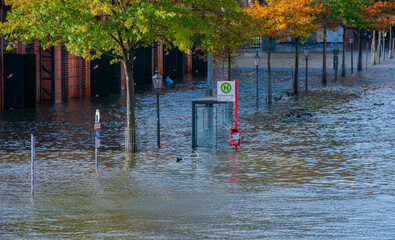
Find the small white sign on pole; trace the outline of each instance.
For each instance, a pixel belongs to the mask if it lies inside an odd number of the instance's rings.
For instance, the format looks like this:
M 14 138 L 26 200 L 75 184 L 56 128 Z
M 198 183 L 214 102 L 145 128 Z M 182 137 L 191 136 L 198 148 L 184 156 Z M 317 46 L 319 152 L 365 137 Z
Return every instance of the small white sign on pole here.
M 97 109 L 95 115 L 95 123 L 99 123 L 100 121 L 100 113 L 99 109 Z
M 96 138 L 95 141 L 95 147 L 96 149 L 100 147 L 100 138 Z
M 234 102 L 235 100 L 235 85 L 234 81 L 217 81 L 217 100 L 219 101 L 223 101 Z

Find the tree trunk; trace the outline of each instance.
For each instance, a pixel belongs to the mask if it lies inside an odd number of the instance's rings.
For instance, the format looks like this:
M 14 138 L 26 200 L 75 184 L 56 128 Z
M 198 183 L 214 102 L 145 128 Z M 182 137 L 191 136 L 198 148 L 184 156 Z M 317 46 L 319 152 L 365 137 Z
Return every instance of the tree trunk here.
M 388 55 L 390 59 L 393 57 L 392 54 L 392 43 L 394 40 L 392 38 L 392 27 L 390 27 L 390 39 L 389 43 L 390 41 L 389 46 L 389 55 Z
M 385 61 L 385 41 L 386 35 L 385 37 L 384 33 L 382 33 L 382 48 L 383 62 Z
M 123 61 L 126 73 L 126 81 L 127 99 L 126 103 L 127 107 L 127 125 L 125 131 L 126 131 L 125 136 L 125 142 L 126 152 L 130 153 L 130 151 L 134 153 L 138 151 L 137 140 L 136 122 L 135 115 L 135 97 L 134 88 L 133 69 L 133 65 L 134 51 L 131 51 L 124 57 L 124 61 Z
M 345 56 L 346 52 L 346 28 L 344 25 L 343 30 L 343 47 L 342 64 L 342 69 L 341 76 L 344 77 L 345 77 L 346 73 L 346 66 L 345 62 L 346 58 Z
M 294 95 L 298 96 L 298 75 L 299 59 L 299 37 L 296 37 L 295 40 L 296 47 L 295 62 L 295 67 L 294 84 L 293 83 L 294 90 Z
M 3 109 L 3 78 L 3 58 L 4 54 L 3 53 L 3 39 L 4 38 L 0 37 L 0 113 Z
M 362 42 L 363 40 L 362 29 L 358 29 L 358 63 L 357 70 L 362 70 Z
M 322 84 L 325 85 L 327 84 L 327 35 L 327 28 L 328 27 L 324 26 L 324 30 L 323 49 L 323 63 L 322 80 Z
M 380 64 L 381 52 L 381 33 L 382 32 L 378 31 L 378 37 L 377 50 L 378 54 L 377 55 L 377 63 Z
M 231 81 L 231 53 L 228 53 L 227 59 L 228 57 L 227 61 L 228 59 L 228 81 Z
M 4 106 L 3 97 L 3 83 L 4 81 L 3 72 L 4 52 L 3 47 L 4 49 L 4 40 L 2 36 L 0 38 L 0 112 L 2 111 Z M 0 10 L 0 21 L 3 22 L 4 22 L 5 18 L 5 13 L 4 6 L 2 6 L 2 8 Z M 3 2 L 2 0 L 1 2 Z
M 272 39 L 269 39 L 268 59 L 268 63 L 267 61 L 268 67 L 268 105 L 271 106 L 272 102 L 272 88 L 271 71 L 271 55 Z
M 373 36 L 371 46 L 371 66 L 374 67 L 372 66 L 376 65 L 376 31 L 373 31 Z

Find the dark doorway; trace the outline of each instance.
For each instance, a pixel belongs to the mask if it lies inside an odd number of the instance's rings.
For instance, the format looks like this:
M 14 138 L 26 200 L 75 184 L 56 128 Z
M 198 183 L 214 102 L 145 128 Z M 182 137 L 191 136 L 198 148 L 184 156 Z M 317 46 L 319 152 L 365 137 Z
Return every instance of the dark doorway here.
M 200 51 L 196 51 L 192 56 L 192 72 L 208 73 L 207 72 L 207 61 L 205 56 L 204 58 L 204 54 Z
M 13 54 L 4 54 L 4 104 L 5 108 L 16 108 L 14 109 L 32 108 L 36 107 L 36 59 L 35 55 Z
M 46 102 L 55 103 L 55 52 L 54 47 L 45 50 L 41 49 L 40 50 L 40 77 L 41 75 L 40 84 L 40 98 L 42 103 Z
M 184 76 L 185 62 L 185 54 L 176 48 L 174 48 L 170 50 L 164 50 L 163 57 L 163 76 L 165 79 L 168 75 L 171 79 L 180 79 L 182 80 Z
M 137 86 L 151 86 L 152 82 L 152 49 L 151 47 L 147 47 L 145 48 L 141 47 L 136 50 L 135 56 L 133 73 L 134 81 L 135 82 Z
M 100 60 L 98 59 L 91 61 L 91 96 L 107 97 L 111 94 L 119 94 L 121 91 L 121 63 L 116 63 L 111 65 L 110 62 L 113 59 L 107 55 L 102 55 Z

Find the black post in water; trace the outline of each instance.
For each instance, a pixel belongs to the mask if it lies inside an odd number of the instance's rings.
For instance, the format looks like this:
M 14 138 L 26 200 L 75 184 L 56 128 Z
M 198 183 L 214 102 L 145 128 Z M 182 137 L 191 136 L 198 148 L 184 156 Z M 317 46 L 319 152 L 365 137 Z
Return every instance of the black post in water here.
M 34 170 L 35 154 L 35 142 L 36 142 L 35 138 L 33 134 L 31 134 L 31 195 L 33 198 L 34 194 Z
M 307 95 L 308 89 L 308 60 L 309 60 L 306 56 L 306 72 L 305 76 L 306 74 L 305 79 L 305 91 Z
M 307 96 L 308 93 L 308 60 L 310 60 L 309 57 L 309 50 L 311 50 L 307 47 L 305 47 L 304 50 L 305 58 L 306 62 L 306 66 L 305 81 L 305 90 Z
M 160 150 L 160 116 L 159 99 L 159 89 L 156 89 L 157 101 L 157 145 Z
M 340 49 L 337 48 L 333 49 L 333 68 L 335 72 L 334 75 L 334 80 L 336 83 L 337 79 L 338 65 L 338 60 L 339 50 Z
M 349 38 L 350 42 L 351 50 L 351 74 L 353 74 L 353 50 L 354 36 L 351 34 Z
M 383 31 L 383 63 L 385 60 L 385 40 L 387 32 L 385 31 Z
M 353 74 L 353 44 L 351 44 L 351 74 Z
M 254 61 L 256 68 L 256 107 L 259 108 L 259 93 L 258 76 L 258 69 L 260 62 L 260 57 L 258 53 L 258 51 L 256 51 L 256 55 L 254 57 Z
M 370 38 L 371 40 L 370 35 L 367 36 L 366 49 L 366 65 L 365 69 L 367 69 L 368 61 L 369 48 Z
M 258 65 L 256 65 L 256 97 L 257 95 L 256 100 L 256 107 L 259 108 L 259 92 L 258 77 Z

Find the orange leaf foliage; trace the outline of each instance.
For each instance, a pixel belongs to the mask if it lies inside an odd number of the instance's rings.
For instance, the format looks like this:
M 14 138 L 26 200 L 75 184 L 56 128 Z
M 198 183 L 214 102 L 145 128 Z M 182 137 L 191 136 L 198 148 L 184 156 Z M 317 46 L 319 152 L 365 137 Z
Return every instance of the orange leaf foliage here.
M 267 5 L 262 5 L 257 1 L 247 9 L 248 13 L 257 21 L 261 24 L 258 25 L 258 32 L 272 39 L 282 39 L 288 37 L 309 37 L 312 32 L 319 31 L 320 29 L 316 19 L 321 10 L 321 5 L 316 3 L 312 0 L 267 0 Z
M 392 1 L 384 2 L 379 1 L 373 4 L 366 7 L 361 14 L 361 17 L 366 21 L 370 21 L 371 25 L 368 27 L 372 30 L 385 30 L 390 29 L 390 26 L 395 24 L 395 1 L 393 0 Z

